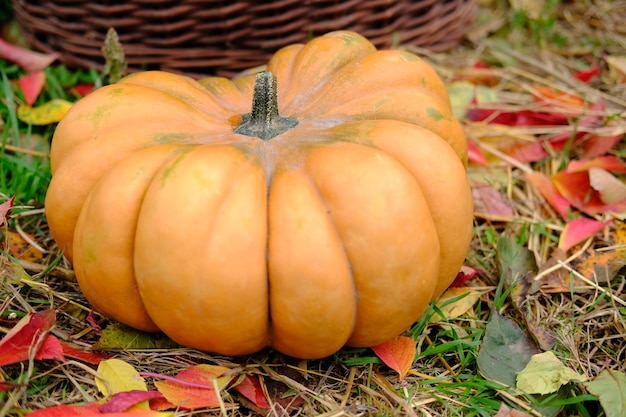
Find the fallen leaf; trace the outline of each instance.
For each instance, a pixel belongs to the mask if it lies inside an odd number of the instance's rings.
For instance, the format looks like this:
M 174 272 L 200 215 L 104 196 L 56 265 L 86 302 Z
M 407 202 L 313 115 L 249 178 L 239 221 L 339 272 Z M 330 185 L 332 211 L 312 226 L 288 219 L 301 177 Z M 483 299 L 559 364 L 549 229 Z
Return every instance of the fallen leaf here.
M 563 385 L 572 382 L 584 382 L 588 379 L 583 375 L 580 375 L 570 368 L 564 365 L 555 355 L 552 351 L 545 352 L 533 355 L 524 369 L 517 374 L 517 388 L 525 393 L 545 395 L 557 392 Z
M 68 101 L 60 99 L 53 99 L 37 107 L 31 107 L 27 105 L 20 105 L 17 110 L 17 115 L 20 120 L 25 123 L 35 125 L 47 125 L 59 122 L 71 107 L 72 103 Z
M 581 70 L 573 74 L 573 77 L 577 79 L 586 83 L 587 83 L 597 76 L 600 75 L 600 69 L 598 65 L 595 64 L 589 68 L 585 70 Z
M 528 363 L 537 350 L 528 337 L 513 321 L 503 316 L 494 310 L 486 327 L 484 338 L 477 357 L 477 361 L 480 373 L 488 380 L 496 381 L 510 387 L 515 387 L 517 375 Z
M 92 347 L 93 350 L 117 350 L 140 349 L 165 349 L 179 347 L 176 343 L 162 334 L 156 333 L 149 333 L 140 331 L 118 323 L 110 323 L 102 331 L 100 339 Z
M 539 172 L 530 172 L 525 174 L 526 179 L 546 200 L 557 212 L 564 220 L 567 220 L 569 214 L 570 204 L 558 191 L 549 177 Z
M 28 72 L 35 72 L 43 70 L 47 67 L 61 55 L 57 53 L 49 54 L 43 54 L 13 45 L 0 38 L 0 58 L 8 60 L 17 64 Z
M 22 76 L 18 79 L 18 83 L 22 92 L 24 96 L 25 101 L 28 106 L 32 106 L 36 100 L 39 95 L 45 84 L 46 78 L 46 73 L 42 70 L 40 71 L 32 72 L 26 75 Z
M 10 199 L 0 204 L 0 227 L 4 225 L 9 220 L 11 212 L 13 208 L 15 200 L 15 195 L 13 195 Z
M 433 314 L 430 320 L 430 323 L 436 323 L 445 319 L 450 320 L 454 319 L 464 314 L 468 311 L 475 305 L 482 295 L 484 291 L 479 291 L 471 287 L 450 287 L 444 292 L 436 302 L 436 305 L 439 311 L 439 314 Z
M 605 59 L 608 65 L 610 72 L 611 76 L 616 83 L 626 83 L 626 56 L 606 56 Z
M 601 169 L 610 172 L 626 172 L 626 166 L 623 160 L 613 156 L 602 156 L 588 160 L 572 160 L 565 169 L 552 176 L 552 183 L 560 195 L 576 208 L 590 215 L 594 215 L 607 212 L 619 215 L 626 215 L 626 199 L 619 201 L 614 201 L 617 195 L 615 189 L 610 186 L 606 189 L 606 178 L 602 180 L 594 179 L 597 190 L 593 187 L 591 182 L 590 171 L 594 169 Z M 602 200 L 603 196 L 601 191 L 608 193 L 603 197 L 613 202 L 606 203 Z
M 38 360 L 47 359 L 52 359 L 64 361 L 62 347 L 59 341 L 56 337 L 47 334 L 54 325 L 56 318 L 56 312 L 52 309 L 47 309 L 36 313 L 30 312 L 17 323 L 4 337 L 0 342 L 0 366 L 4 366 L 27 360 L 33 354 L 32 350 L 37 347 L 33 357 Z
M 566 224 L 564 229 L 559 238 L 558 248 L 566 252 L 573 247 L 591 237 L 602 230 L 612 222 L 611 220 L 604 222 L 586 218 L 579 218 L 570 221 Z
M 28 414 L 29 417 L 131 417 L 175 417 L 175 412 L 161 412 L 149 410 L 144 410 L 129 412 L 100 412 L 101 405 L 97 403 L 90 403 L 85 405 L 66 405 L 64 404 L 41 409 Z
M 254 375 L 243 375 L 243 377 L 232 387 L 250 401 L 256 406 L 262 409 L 269 409 L 270 407 L 263 391 L 258 377 Z
M 466 283 L 479 274 L 478 270 L 470 266 L 466 265 L 462 265 L 460 270 L 455 279 L 449 287 L 463 287 Z
M 133 390 L 129 391 L 121 392 L 112 395 L 109 400 L 100 407 L 98 411 L 101 413 L 121 413 L 141 403 L 158 398 L 163 398 L 163 396 L 160 392 L 156 391 Z
M 540 85 L 534 85 L 533 88 L 536 93 L 534 96 L 536 101 L 545 103 L 550 106 L 559 105 L 557 106 L 573 107 L 579 109 L 585 105 L 585 100 L 577 95 L 562 91 L 556 90 L 546 86 Z
M 65 357 L 75 359 L 90 364 L 97 365 L 104 360 L 111 359 L 112 355 L 103 353 L 86 351 L 81 349 L 78 349 L 65 342 L 61 342 L 63 353 Z
M 581 157 L 585 159 L 592 159 L 605 154 L 615 147 L 624 137 L 623 133 L 612 135 L 606 135 L 590 134 L 585 136 L 581 144 L 582 150 Z
M 133 366 L 122 360 L 113 358 L 101 361 L 97 369 L 98 377 L 95 378 L 96 385 L 100 393 L 108 397 L 117 393 L 136 390 L 143 391 L 148 391 L 145 380 Z
M 578 265 L 578 271 L 584 276 L 589 278 L 595 275 L 598 282 L 611 282 L 620 269 L 626 265 L 626 223 L 620 221 L 617 227 L 611 236 L 613 250 L 599 252 L 592 249 L 586 253 L 590 255 Z
M 190 367 L 178 373 L 175 378 L 160 376 L 165 380 L 155 381 L 154 383 L 157 388 L 169 402 L 178 407 L 189 410 L 208 407 L 214 407 L 220 404 L 216 389 L 221 391 L 232 380 L 233 376 L 222 376 L 231 369 L 225 367 L 205 364 Z M 155 377 L 159 377 L 159 375 L 151 375 Z
M 492 217 L 499 218 L 508 218 L 514 216 L 514 211 L 511 205 L 506 200 L 505 196 L 499 191 L 492 186 L 486 183 L 478 181 L 472 181 L 472 193 L 474 201 L 474 211 L 477 216 L 488 218 Z
M 402 380 L 412 365 L 416 354 L 416 343 L 412 338 L 404 336 L 397 336 L 397 337 L 373 347 L 371 348 L 377 356 L 388 366 L 399 374 L 399 379 Z
M 15 389 L 23 388 L 28 386 L 27 384 L 21 383 L 15 383 L 3 381 L 0 381 L 0 392 L 3 392 Z
M 607 417 L 622 417 L 626 416 L 626 376 L 623 372 L 606 369 L 599 374 L 595 379 L 584 384 L 590 392 L 598 397 L 601 404 Z
M 495 417 L 533 417 L 533 416 L 524 412 L 518 410 L 512 409 L 511 409 L 504 403 L 502 403 L 498 411 L 494 416 Z
M 486 157 L 480 148 L 472 141 L 468 139 L 467 143 L 468 149 L 468 161 L 477 164 L 481 166 L 487 166 L 488 162 Z
M 600 199 L 603 203 L 608 205 L 620 202 L 621 201 L 626 200 L 626 184 L 604 169 L 600 168 L 589 168 L 589 179 L 591 187 L 599 193 Z
M 6 242 L 8 243 L 8 253 L 15 258 L 23 261 L 34 262 L 40 261 L 43 257 L 43 253 L 24 239 L 24 237 L 20 234 L 11 230 L 8 230 L 5 235 Z M 25 235 L 35 241 L 35 238 L 31 235 L 27 234 Z

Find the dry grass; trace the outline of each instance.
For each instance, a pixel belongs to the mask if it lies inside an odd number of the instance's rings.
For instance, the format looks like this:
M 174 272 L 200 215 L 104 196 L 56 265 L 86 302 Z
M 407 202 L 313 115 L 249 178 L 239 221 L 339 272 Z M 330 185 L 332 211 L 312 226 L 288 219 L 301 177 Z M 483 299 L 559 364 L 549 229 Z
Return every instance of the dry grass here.
M 495 156 L 489 168 L 470 168 L 471 175 L 486 178 L 500 191 L 515 213 L 511 216 L 478 215 L 468 263 L 480 271 L 480 275 L 468 284 L 489 290 L 468 313 L 446 324 L 428 324 L 426 318 L 411 329 L 417 340 L 419 352 L 412 369 L 402 382 L 367 349 L 344 349 L 333 357 L 316 361 L 298 361 L 267 350 L 245 358 L 227 358 L 185 349 L 119 351 L 116 356 L 145 371 L 170 375 L 195 363 L 215 364 L 258 375 L 271 401 L 271 410 L 259 410 L 231 389 L 224 396 L 224 409 L 181 411 L 175 415 L 224 415 L 232 416 L 265 415 L 377 416 L 386 415 L 428 416 L 471 415 L 494 415 L 501 401 L 538 416 L 528 398 L 513 390 L 485 380 L 477 371 L 476 356 L 492 306 L 502 303 L 501 312 L 521 323 L 540 323 L 554 338 L 554 350 L 569 367 L 592 378 L 607 368 L 626 372 L 626 279 L 623 269 L 608 282 L 602 281 L 602 274 L 581 275 L 581 265 L 591 254 L 614 253 L 624 249 L 624 243 L 616 244 L 614 232 L 619 223 L 569 252 L 571 256 L 555 259 L 556 241 L 565 224 L 522 176 L 531 169 L 553 174 L 560 164 L 558 160 L 538 166 L 520 163 L 498 152 L 493 143 L 485 138 L 502 136 L 502 127 L 466 122 L 467 134 Z M 565 47 L 526 48 L 522 43 L 513 49 L 489 38 L 441 55 L 421 51 L 447 81 L 463 76 L 485 75 L 485 70 L 469 69 L 474 62 L 498 62 L 507 64 L 487 71 L 497 82 L 493 88 L 506 100 L 506 109 L 529 109 L 535 106 L 530 94 L 534 85 L 544 85 L 592 100 L 603 98 L 608 105 L 602 114 L 613 119 L 612 131 L 626 133 L 626 90 L 607 70 L 602 77 L 587 85 L 569 76 L 592 58 L 603 66 L 602 54 L 617 54 L 626 50 L 626 1 L 570 3 L 560 14 L 556 29 L 571 42 Z M 84 318 L 90 310 L 74 281 L 70 266 L 58 261 L 56 250 L 40 211 L 19 213 L 14 228 L 27 231 L 33 238 L 32 247 L 42 256 L 22 263 L 26 276 L 4 255 L 0 255 L 0 274 L 4 274 L 0 291 L 0 331 L 6 333 L 25 312 L 53 306 L 59 310 L 54 335 L 80 346 L 90 346 L 99 338 Z M 62 403 L 70 404 L 101 399 L 94 382 L 95 368 L 70 359 L 67 363 L 33 361 L 0 369 L 2 378 L 29 383 L 27 387 L 15 389 L 0 397 L 14 406 L 1 408 L 0 415 L 21 415 L 24 411 Z M 540 269 L 540 283 L 549 284 L 559 277 L 576 276 L 577 290 L 555 292 L 539 291 L 526 295 L 523 308 L 512 299 L 494 300 L 499 279 L 495 240 L 500 235 L 513 236 L 532 252 Z M 564 126 L 506 127 L 507 136 L 535 139 L 569 128 Z M 580 408 L 587 408 L 588 415 L 596 415 L 598 404 L 592 401 L 577 408 L 569 407 L 561 415 L 584 415 Z M 510 45 L 520 41 L 521 29 L 514 29 L 506 35 Z M 611 152 L 624 157 L 623 143 Z M 581 387 L 571 389 L 571 397 L 584 392 Z M 498 9 L 505 18 L 509 12 Z

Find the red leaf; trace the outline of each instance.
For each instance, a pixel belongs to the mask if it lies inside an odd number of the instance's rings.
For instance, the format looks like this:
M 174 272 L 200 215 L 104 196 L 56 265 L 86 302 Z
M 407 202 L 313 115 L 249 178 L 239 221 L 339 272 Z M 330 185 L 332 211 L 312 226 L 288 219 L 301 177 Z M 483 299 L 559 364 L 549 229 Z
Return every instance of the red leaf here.
M 28 385 L 26 384 L 14 383 L 2 381 L 0 381 L 0 392 L 3 392 L 8 391 L 13 389 L 22 388 Z
M 3 366 L 27 360 L 32 353 L 31 351 L 41 336 L 46 338 L 39 346 L 34 355 L 34 359 L 57 359 L 63 361 L 64 359 L 62 348 L 58 339 L 52 335 L 44 336 L 54 326 L 56 313 L 54 309 L 50 309 L 35 313 L 30 313 L 19 321 L 15 327 L 9 331 L 6 335 L 0 342 L 0 366 Z
M 101 353 L 87 351 L 78 349 L 66 343 L 61 342 L 61 346 L 62 344 L 63 353 L 65 357 L 73 358 L 86 363 L 97 365 L 103 360 L 109 359 L 114 355 Z
M 100 404 L 96 403 L 90 403 L 85 405 L 59 405 L 35 411 L 27 415 L 30 417 L 130 417 L 148 417 L 171 416 L 169 413 L 163 414 L 156 411 L 148 410 L 141 410 L 129 412 L 100 412 Z
M 455 279 L 449 287 L 463 287 L 466 283 L 477 275 L 479 271 L 472 267 L 463 264 L 460 271 L 457 275 Z
M 159 392 L 155 391 L 151 391 L 131 390 L 133 391 L 121 392 L 113 394 L 109 400 L 98 409 L 99 413 L 120 413 L 126 411 L 130 408 L 145 401 L 158 398 L 163 398 L 163 395 Z
M 565 252 L 567 251 L 577 244 L 582 242 L 605 228 L 611 221 L 602 222 L 586 218 L 578 218 L 567 223 L 560 237 L 558 247 Z
M 541 142 L 532 142 L 528 143 L 524 143 L 516 144 L 504 149 L 504 152 L 512 157 L 518 161 L 525 163 L 538 161 L 547 157 L 549 155 Z
M 253 375 L 247 375 L 233 388 L 253 403 L 258 407 L 266 409 L 271 408 L 267 401 L 264 394 L 259 381 L 257 377 Z
M 388 341 L 373 347 L 372 348 L 375 354 L 388 366 L 392 369 L 398 372 L 400 380 L 402 380 L 410 368 L 414 360 L 416 353 L 416 344 L 413 339 L 405 336 L 397 336 L 397 337 Z
M 593 65 L 592 67 L 586 70 L 581 70 L 572 75 L 577 79 L 586 83 L 600 74 L 600 69 L 597 65 Z
M 83 97 L 87 95 L 93 91 L 95 87 L 94 84 L 89 83 L 79 83 L 77 84 L 71 88 L 71 90 L 80 96 Z
M 45 72 L 41 70 L 42 71 L 32 72 L 19 78 L 18 83 L 21 89 L 25 99 L 25 101 L 28 106 L 32 106 L 36 100 L 39 95 L 45 84 L 46 78 Z
M 101 326 L 97 323 L 97 321 L 94 316 L 94 312 L 92 309 L 88 314 L 86 318 L 86 320 L 91 326 L 94 330 L 94 333 L 98 336 L 102 335 L 102 330 Z
M 468 149 L 468 160 L 482 166 L 487 166 L 488 164 L 487 160 L 485 156 L 479 147 L 472 141 L 468 139 L 467 143 Z
M 213 381 L 217 383 L 219 389 L 232 379 L 230 378 L 225 379 L 220 378 L 229 368 L 204 364 L 190 367 L 178 373 L 175 378 L 168 378 L 163 381 L 156 381 L 155 385 L 167 400 L 173 404 L 184 409 L 193 409 L 218 406 L 219 402 L 216 392 L 214 388 Z
M 49 54 L 43 54 L 19 47 L 11 44 L 0 38 L 0 58 L 6 59 L 19 65 L 28 72 L 36 72 L 44 69 L 61 55 L 57 53 Z
M 590 171 L 596 168 L 600 170 L 616 172 L 626 172 L 626 166 L 622 160 L 613 156 L 604 156 L 588 160 L 575 160 L 571 161 L 566 169 L 556 174 L 552 178 L 552 182 L 558 191 L 571 205 L 588 214 L 593 215 L 606 212 L 621 213 L 626 213 L 626 199 L 619 201 L 606 201 L 605 190 L 600 189 L 596 184 L 596 190 L 592 185 L 590 177 Z
M 473 121 L 486 121 L 491 124 L 501 124 L 511 126 L 530 126 L 553 125 L 561 125 L 568 124 L 570 116 L 556 112 L 543 112 L 527 110 L 521 110 L 512 112 L 502 111 L 498 109 L 469 109 L 466 115 L 467 119 Z
M 585 137 L 582 143 L 582 157 L 586 159 L 591 159 L 603 155 L 613 148 L 623 139 L 624 135 L 603 136 L 591 134 Z
M 546 200 L 561 216 L 565 220 L 567 221 L 570 204 L 557 190 L 550 178 L 538 172 L 530 172 L 525 175 L 526 179 L 541 193 Z
M 0 205 L 0 227 L 4 225 L 7 220 L 9 220 L 10 214 L 15 202 L 15 195 L 8 200 L 1 204 Z

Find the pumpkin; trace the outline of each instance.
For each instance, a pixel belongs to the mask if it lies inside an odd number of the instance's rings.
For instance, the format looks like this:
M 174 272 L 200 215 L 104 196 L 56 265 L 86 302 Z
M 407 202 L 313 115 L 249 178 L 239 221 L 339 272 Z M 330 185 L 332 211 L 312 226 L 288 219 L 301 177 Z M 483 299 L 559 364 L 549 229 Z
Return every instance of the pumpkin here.
M 53 175 L 45 201 L 50 231 L 74 268 L 80 288 L 93 307 L 108 317 L 144 331 L 161 331 L 181 345 L 227 355 L 247 355 L 268 346 L 297 358 L 319 358 L 333 354 L 345 345 L 360 347 L 375 346 L 405 331 L 454 279 L 466 256 L 472 232 L 472 198 L 465 170 L 467 151 L 463 129 L 453 115 L 445 86 L 432 67 L 411 52 L 377 49 L 367 40 L 354 32 L 338 31 L 277 51 L 264 72 L 232 80 L 216 77 L 196 81 L 181 75 L 157 71 L 140 72 L 97 90 L 75 104 L 58 125 L 52 142 L 51 161 Z

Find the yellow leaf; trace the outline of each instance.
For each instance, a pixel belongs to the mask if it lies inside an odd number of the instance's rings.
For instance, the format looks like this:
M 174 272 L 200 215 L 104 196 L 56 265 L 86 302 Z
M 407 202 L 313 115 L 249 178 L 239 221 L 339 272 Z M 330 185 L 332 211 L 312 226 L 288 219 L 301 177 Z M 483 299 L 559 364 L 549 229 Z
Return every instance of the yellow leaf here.
M 450 320 L 458 317 L 470 310 L 476 303 L 481 298 L 482 292 L 470 287 L 451 287 L 438 299 L 436 305 L 446 319 Z M 443 317 L 439 314 L 433 314 L 430 320 L 430 323 L 436 323 L 442 321 Z
M 109 359 L 100 362 L 97 370 L 99 377 L 96 377 L 96 384 L 100 393 L 106 396 L 109 396 L 121 392 L 125 392 L 135 390 L 147 391 L 147 386 L 144 379 L 139 374 L 137 370 L 131 365 L 126 362 L 119 359 Z
M 46 125 L 59 122 L 71 107 L 73 103 L 60 99 L 54 99 L 36 107 L 32 107 L 25 105 L 18 106 L 17 115 L 21 121 L 34 125 Z
M 548 351 L 542 353 L 533 355 L 526 366 L 517 376 L 517 388 L 527 393 L 544 395 L 553 393 L 558 391 L 562 385 L 572 382 L 584 382 L 588 379 L 583 375 L 578 374 L 572 369 L 566 366 L 556 357 L 552 351 Z

